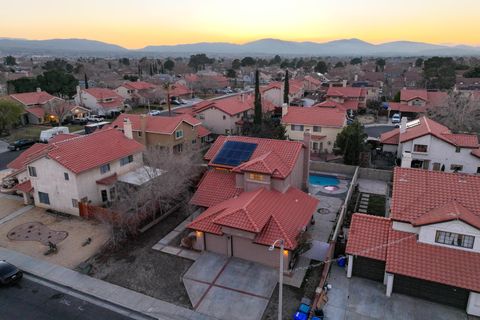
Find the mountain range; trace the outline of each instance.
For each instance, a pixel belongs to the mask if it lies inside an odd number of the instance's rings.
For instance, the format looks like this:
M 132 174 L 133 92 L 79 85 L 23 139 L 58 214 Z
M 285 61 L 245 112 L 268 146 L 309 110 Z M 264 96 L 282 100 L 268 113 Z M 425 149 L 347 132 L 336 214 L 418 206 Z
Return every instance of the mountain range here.
M 274 39 L 263 39 L 242 44 L 236 44 L 224 42 L 205 42 L 188 44 L 170 45 L 147 46 L 141 49 L 127 49 L 120 46 L 99 41 L 84 39 L 62 39 L 34 40 L 7 38 L 0 38 L 0 54 L 42 54 L 53 55 L 128 56 L 153 55 L 157 56 L 176 55 L 182 56 L 197 53 L 203 53 L 222 56 L 235 55 L 254 55 L 259 56 L 266 55 L 317 56 L 432 56 L 436 55 L 451 56 L 473 56 L 480 55 L 480 47 L 462 45 L 452 46 L 406 41 L 399 41 L 380 44 L 373 44 L 357 39 L 344 39 L 321 43 L 313 42 L 299 42 Z

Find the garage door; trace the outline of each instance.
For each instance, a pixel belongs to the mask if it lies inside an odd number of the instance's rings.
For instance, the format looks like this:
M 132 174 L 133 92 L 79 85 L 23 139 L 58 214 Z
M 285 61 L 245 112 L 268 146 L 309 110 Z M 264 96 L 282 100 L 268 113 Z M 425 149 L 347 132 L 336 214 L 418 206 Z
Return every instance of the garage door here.
M 205 240 L 206 250 L 212 252 L 225 255 L 228 255 L 228 241 L 226 236 L 218 236 L 213 234 L 205 233 Z
M 385 262 L 383 261 L 362 257 L 356 256 L 354 260 L 352 272 L 353 276 L 361 277 L 381 282 L 383 283 L 385 271 Z
M 249 239 L 236 236 L 232 236 L 232 256 L 246 260 L 254 261 L 268 266 L 277 267 L 279 266 L 279 254 L 277 250 L 273 251 L 269 251 L 267 246 L 262 245 L 254 243 Z
M 465 309 L 467 305 L 469 294 L 467 290 L 433 282 L 399 275 L 395 274 L 394 277 L 393 292 L 395 292 L 413 296 L 424 299 L 460 308 Z

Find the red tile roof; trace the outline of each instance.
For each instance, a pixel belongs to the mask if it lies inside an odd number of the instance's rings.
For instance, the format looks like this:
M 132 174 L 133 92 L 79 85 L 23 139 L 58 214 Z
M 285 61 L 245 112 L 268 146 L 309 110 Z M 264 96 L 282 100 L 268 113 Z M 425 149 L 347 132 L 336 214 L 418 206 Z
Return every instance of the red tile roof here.
M 333 108 L 301 107 L 288 107 L 288 113 L 282 117 L 282 123 L 286 124 L 309 125 L 325 127 L 342 128 L 346 123 L 346 117 L 344 111 Z
M 124 119 L 128 118 L 131 122 L 133 131 L 141 131 L 141 118 L 145 116 L 146 126 L 145 131 L 152 133 L 164 134 L 168 135 L 173 134 L 179 125 L 184 122 L 192 126 L 200 126 L 201 122 L 198 120 L 187 114 L 169 117 L 167 116 L 152 116 L 148 115 L 126 114 L 122 114 L 110 125 L 114 127 L 117 126 L 118 128 L 123 129 Z
M 419 98 L 425 101 L 428 101 L 428 94 L 426 89 L 402 89 L 400 92 L 400 100 L 403 101 L 410 101 L 414 99 Z
M 348 109 L 342 104 L 334 101 L 328 100 L 325 101 L 314 105 L 311 107 L 315 107 L 332 108 L 336 108 L 344 111 Z
M 353 214 L 346 251 L 349 254 L 386 261 L 386 272 L 397 274 L 476 291 L 480 291 L 480 273 L 477 268 L 480 263 L 480 253 L 418 242 L 416 233 L 410 233 L 393 230 L 390 219 L 377 217 L 361 214 Z
M 22 192 L 27 193 L 31 192 L 33 189 L 30 179 L 26 181 L 21 183 L 15 186 L 15 189 Z
M 386 259 L 387 247 L 383 244 L 386 244 L 388 240 L 388 235 L 391 228 L 391 220 L 387 218 L 364 214 L 355 213 L 353 214 L 350 228 L 346 250 L 346 253 L 353 255 L 357 255 L 377 260 L 385 261 Z
M 478 149 L 476 149 L 472 150 L 471 154 L 479 158 L 480 158 L 480 148 Z
M 96 183 L 100 185 L 104 185 L 108 186 L 112 185 L 117 182 L 117 173 L 115 173 L 111 175 L 101 179 L 97 180 Z
M 367 92 L 364 88 L 350 87 L 329 87 L 327 91 L 327 97 L 336 97 L 355 98 L 366 97 L 367 93 Z
M 285 169 L 275 171 L 274 177 L 285 178 L 291 173 L 302 150 L 303 146 L 302 142 L 268 139 L 239 136 L 219 136 L 213 145 L 205 155 L 206 160 L 210 161 L 209 165 L 212 166 L 218 166 L 213 164 L 211 160 L 215 158 L 216 155 L 226 141 L 236 141 L 253 143 L 257 144 L 257 146 L 250 158 L 250 161 L 263 156 L 268 153 L 275 153 L 277 157 L 266 157 L 262 160 L 268 163 L 269 168 L 279 168 L 278 161 L 279 157 L 287 169 Z M 275 163 L 271 162 L 275 159 Z
M 400 168 L 396 167 L 394 171 L 393 194 L 391 205 L 391 219 L 412 223 L 421 217 L 435 209 L 440 210 L 444 212 L 451 207 L 451 203 L 455 202 L 460 206 L 467 210 L 480 219 L 480 176 L 441 172 L 437 171 L 429 171 L 420 169 Z
M 60 142 L 65 140 L 81 136 L 77 134 L 64 134 L 62 133 L 60 134 L 55 135 L 47 141 L 49 142 L 47 143 L 51 144 L 56 142 Z
M 202 125 L 199 125 L 197 128 L 198 137 L 203 138 L 201 137 L 205 137 L 211 134 L 211 132 L 206 128 Z
M 216 108 L 231 116 L 253 109 L 254 103 L 254 98 L 252 94 L 239 94 L 225 97 L 207 100 L 198 103 L 194 105 L 192 109 L 194 113 L 198 113 L 211 108 Z
M 109 98 L 120 99 L 124 99 L 120 96 L 114 91 L 110 89 L 104 88 L 90 88 L 88 89 L 83 89 L 82 91 L 87 93 L 98 99 L 105 99 Z
M 212 170 L 207 171 L 200 182 L 197 190 L 190 201 L 191 204 L 204 207 L 210 207 L 219 204 L 221 202 L 239 195 L 243 190 L 242 188 L 236 188 L 236 175 L 237 174 L 222 170 L 210 169 Z
M 125 82 L 122 86 L 126 87 L 127 89 L 136 90 L 144 90 L 153 89 L 157 87 L 153 84 L 147 82 L 141 81 L 131 81 L 129 82 Z
M 427 110 L 426 106 L 417 106 L 409 105 L 405 103 L 392 102 L 388 102 L 389 109 L 393 111 L 403 112 L 418 113 L 425 113 Z
M 26 164 L 34 158 L 36 157 L 43 152 L 48 148 L 48 144 L 38 143 L 36 143 L 29 148 L 23 152 L 16 158 L 14 160 L 7 164 L 7 168 L 13 169 L 16 170 L 20 170 L 24 168 Z
M 386 272 L 403 275 L 411 277 L 444 284 L 469 290 L 480 292 L 480 274 L 478 267 L 480 264 L 480 254 L 474 252 L 463 250 L 422 243 L 416 241 L 416 235 L 399 231 L 391 230 L 389 236 L 389 242 L 386 265 Z
M 31 108 L 26 108 L 25 111 L 32 114 L 36 117 L 40 119 L 42 119 L 44 118 L 46 113 L 44 109 L 41 107 L 33 107 Z
M 290 188 L 284 193 L 273 190 L 268 190 L 263 187 L 254 191 L 241 193 L 238 197 L 232 198 L 208 209 L 187 226 L 192 229 L 217 234 L 222 234 L 221 227 L 225 226 L 251 232 L 256 234 L 254 242 L 266 245 L 270 245 L 277 239 L 285 239 L 285 248 L 291 250 L 297 246 L 297 236 L 301 231 L 309 222 L 317 206 L 318 200 L 295 188 Z M 295 215 L 291 214 L 295 211 Z
M 42 105 L 55 98 L 55 97 L 46 92 L 42 91 L 38 92 L 32 92 L 24 93 L 12 94 L 9 96 L 27 106 L 32 105 Z
M 475 227 L 475 228 L 480 229 L 480 221 L 479 216 L 475 215 L 469 210 L 461 205 L 456 201 L 454 200 L 441 206 L 435 208 L 412 221 L 412 226 L 420 226 L 444 222 L 455 220 L 460 220 Z
M 380 141 L 382 144 L 397 145 L 399 144 L 400 131 L 398 128 L 393 130 L 380 134 Z
M 271 176 L 283 178 L 288 176 L 290 170 L 288 166 L 284 163 L 282 158 L 276 153 L 271 151 L 260 156 L 243 163 L 237 167 L 232 170 L 235 172 L 251 172 L 267 174 L 271 175 Z
M 170 92 L 170 95 L 173 96 L 181 96 L 190 95 L 192 92 L 188 87 L 178 82 L 171 86 L 173 87 Z
M 289 94 L 292 95 L 296 94 L 302 90 L 303 90 L 304 84 L 302 80 L 294 79 L 290 79 L 289 82 Z M 261 87 L 260 89 L 261 93 L 263 93 L 272 89 L 275 89 L 282 90 L 284 86 L 284 83 L 279 81 L 274 81 L 276 82 L 272 82 L 267 85 Z

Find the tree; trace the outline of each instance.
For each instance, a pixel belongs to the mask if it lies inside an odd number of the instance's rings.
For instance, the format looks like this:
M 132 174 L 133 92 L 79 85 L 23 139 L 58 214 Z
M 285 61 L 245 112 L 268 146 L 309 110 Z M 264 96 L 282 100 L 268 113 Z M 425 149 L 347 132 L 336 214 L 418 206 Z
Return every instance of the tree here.
M 61 99 L 55 98 L 46 103 L 45 108 L 48 114 L 57 117 L 59 125 L 60 124 L 62 124 L 66 117 L 70 112 L 71 108 L 71 106 Z
M 260 125 L 253 123 L 249 121 L 245 121 L 242 127 L 242 134 L 246 136 L 264 138 L 282 140 L 286 140 L 286 130 L 284 126 L 280 122 L 280 118 L 275 116 L 272 112 L 265 112 L 262 116 L 261 124 Z
M 88 80 L 88 78 L 85 72 L 84 77 L 85 89 L 88 89 L 89 87 Z
M 383 72 L 386 64 L 386 60 L 381 58 L 380 58 L 376 60 L 376 65 L 379 69 L 379 70 Z
M 471 69 L 463 74 L 464 77 L 467 78 L 480 78 L 480 66 L 476 66 Z
M 250 66 L 254 66 L 256 63 L 255 59 L 251 57 L 246 57 L 241 60 L 241 66 L 245 67 Z
M 456 82 L 455 63 L 453 59 L 449 57 L 432 57 L 424 62 L 423 74 L 425 83 L 427 89 L 442 89 L 440 90 L 450 89 L 454 86 Z
M 36 78 L 33 78 L 23 77 L 21 78 L 7 81 L 8 91 L 11 92 L 19 93 L 30 92 L 34 92 L 39 86 L 39 84 Z
M 285 75 L 284 85 L 283 98 L 283 102 L 287 104 L 288 106 L 289 102 L 289 91 L 290 93 L 289 86 L 289 73 L 287 68 Z
M 340 61 L 336 63 L 334 67 L 335 68 L 343 68 L 344 67 L 344 63 Z
M 214 60 L 214 59 L 209 58 L 204 53 L 200 54 L 191 55 L 189 61 L 188 66 L 194 69 L 195 71 L 196 72 L 200 70 L 205 69 L 205 66 L 213 64 Z
M 234 69 L 228 69 L 226 73 L 226 77 L 228 78 L 235 79 L 236 77 L 236 73 Z
M 68 73 L 72 73 L 74 71 L 74 67 L 69 63 L 66 60 L 57 58 L 56 59 L 47 61 L 43 66 L 42 68 L 47 71 L 51 71 L 55 70 L 56 71 L 60 71 Z
M 365 148 L 365 140 L 367 136 L 364 132 L 362 125 L 356 120 L 352 124 L 343 128 L 343 129 L 337 136 L 336 142 L 336 146 L 341 152 L 344 156 L 344 163 L 348 165 L 358 165 L 360 161 L 360 154 Z
M 72 75 L 59 70 L 51 70 L 45 72 L 37 77 L 38 84 L 42 89 L 51 94 L 63 97 L 64 96 L 72 97 L 76 92 L 76 87 L 78 84 L 78 80 Z
M 328 70 L 327 64 L 324 61 L 320 60 L 320 62 L 319 60 L 315 66 L 314 71 L 320 73 L 325 74 Z
M 173 60 L 169 59 L 167 59 L 164 63 L 163 65 L 164 69 L 165 69 L 171 72 L 171 70 L 172 72 L 175 66 L 175 62 Z
M 354 58 L 350 60 L 350 64 L 353 65 L 357 65 L 362 63 L 363 62 L 362 58 L 356 57 L 358 58 Z
M 401 93 L 399 90 L 395 95 L 393 99 L 393 102 L 400 102 L 401 100 Z
M 136 235 L 141 225 L 156 219 L 164 218 L 169 214 L 174 214 L 180 211 L 182 205 L 188 203 L 191 195 L 191 191 L 203 170 L 201 154 L 198 150 L 187 148 L 181 153 L 175 153 L 162 150 L 158 148 L 150 148 L 143 155 L 144 160 L 143 175 L 150 180 L 139 186 L 119 182 L 115 184 L 116 195 L 112 201 L 110 209 L 111 215 L 106 217 L 99 216 L 100 220 L 108 226 L 112 233 L 112 239 L 113 245 L 118 245 L 128 237 Z
M 262 119 L 262 108 L 261 97 L 259 81 L 259 72 L 258 68 L 255 72 L 255 90 L 254 111 L 254 123 L 257 125 L 261 125 Z
M 17 64 L 16 61 L 15 57 L 14 57 L 10 55 L 4 58 L 4 64 L 8 66 L 13 66 Z
M 4 133 L 8 134 L 10 129 L 18 123 L 23 112 L 23 108 L 20 104 L 16 102 L 6 98 L 2 98 L 0 101 L 0 134 Z
M 125 65 L 125 66 L 129 66 L 130 64 L 130 60 L 127 58 L 120 58 L 119 61 L 119 63 Z
M 108 68 L 111 69 L 112 69 L 112 65 L 111 62 L 108 62 Z
M 232 62 L 232 69 L 236 70 L 240 69 L 241 65 L 241 61 L 238 59 L 234 59 Z
M 282 61 L 281 57 L 279 55 L 275 55 L 273 59 L 270 62 L 271 65 L 280 65 L 280 64 Z
M 464 132 L 471 133 L 473 132 L 480 133 L 480 101 L 470 92 L 451 92 L 445 102 L 440 106 L 429 109 L 428 113 L 429 117 L 438 122 L 443 124 L 455 132 Z
M 417 58 L 415 62 L 415 67 L 420 68 L 423 66 L 424 61 L 425 60 L 421 58 Z
M 125 75 L 124 74 L 123 79 L 126 80 L 134 82 L 138 80 L 139 78 L 138 76 L 132 75 Z

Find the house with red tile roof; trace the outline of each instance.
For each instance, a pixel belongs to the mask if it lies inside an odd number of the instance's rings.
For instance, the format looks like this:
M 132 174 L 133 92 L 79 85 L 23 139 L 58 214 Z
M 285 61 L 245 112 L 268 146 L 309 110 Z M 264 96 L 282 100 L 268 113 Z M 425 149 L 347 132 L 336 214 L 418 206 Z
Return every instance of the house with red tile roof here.
M 480 228 L 480 198 L 476 195 L 480 194 L 480 176 L 402 168 L 396 168 L 394 172 L 393 191 L 389 218 L 356 213 L 352 217 L 346 249 L 348 256 L 347 277 L 359 276 L 382 282 L 386 285 L 386 296 L 401 293 L 465 309 L 469 315 L 480 316 Z
M 153 147 L 159 147 L 168 151 L 180 152 L 188 148 L 198 148 L 205 145 L 210 134 L 209 130 L 202 126 L 201 122 L 190 115 L 186 114 L 169 117 L 167 116 L 157 116 L 130 114 L 123 113 L 110 125 L 121 130 L 125 130 L 126 118 L 130 121 L 133 138 L 134 139 L 148 148 Z
M 133 105 L 147 105 L 152 94 L 156 89 L 161 90 L 158 86 L 147 82 L 138 80 L 139 81 L 132 81 L 126 82 L 121 85 L 114 90 L 120 96 L 129 103 Z M 152 99 L 151 103 L 155 102 Z
M 326 95 L 328 101 L 332 101 L 338 103 L 343 104 L 347 109 L 355 111 L 359 109 L 363 109 L 366 108 L 367 89 L 359 87 L 347 87 L 344 82 L 345 86 L 340 87 L 336 87 L 332 86 L 328 88 Z
M 424 116 L 420 118 L 409 122 L 403 117 L 400 127 L 385 133 L 380 136 L 380 142 L 383 146 L 384 151 L 395 153 L 401 161 L 403 167 L 422 168 L 428 170 L 451 172 L 459 172 L 473 174 L 480 173 L 480 159 L 477 154 L 480 147 L 477 134 L 452 133 L 449 128 Z
M 298 244 L 298 238 L 307 228 L 319 201 L 300 190 L 305 187 L 308 175 L 309 151 L 303 142 L 265 139 L 239 136 L 220 136 L 205 155 L 209 167 L 190 202 L 194 205 L 204 208 L 203 212 L 189 224 L 188 228 L 195 230 L 196 236 L 194 248 L 249 260 L 278 268 L 279 242 L 273 252 L 267 248 L 277 240 L 283 240 L 285 249 L 283 253 L 286 271 Z M 306 140 L 308 145 L 309 136 L 307 133 Z
M 399 112 L 403 115 L 413 117 L 417 116 L 416 115 L 425 113 L 429 109 L 431 109 L 442 106 L 448 99 L 448 94 L 445 92 L 432 92 L 425 89 L 411 89 L 403 88 L 400 92 L 400 102 L 388 102 L 389 109 L 393 112 Z
M 40 124 L 44 123 L 46 118 L 49 114 L 49 105 L 53 103 L 66 103 L 63 99 L 53 96 L 39 88 L 34 92 L 20 93 L 16 94 L 12 94 L 8 96 L 11 100 L 21 104 L 24 108 L 24 113 L 22 117 L 22 124 Z
M 90 109 L 94 113 L 100 115 L 110 115 L 113 113 L 117 113 L 125 110 L 124 98 L 114 91 L 110 89 L 104 88 L 96 88 L 82 89 L 77 86 L 77 93 L 74 97 L 75 103 L 81 106 Z
M 265 86 L 260 87 L 261 94 L 263 99 L 267 100 L 275 106 L 280 108 L 283 104 L 284 90 L 284 82 L 276 81 L 277 82 L 272 82 Z M 305 84 L 303 80 L 295 79 L 289 79 L 289 101 L 296 100 L 302 98 L 305 92 Z
M 46 144 L 35 144 L 24 152 L 7 166 L 14 171 L 7 177 L 18 180 L 17 190 L 23 194 L 26 203 L 33 203 L 37 206 L 73 215 L 79 215 L 79 202 L 83 202 L 98 205 L 106 204 L 115 197 L 115 182 L 120 181 L 123 175 L 139 168 L 143 165 L 142 153 L 144 149 L 143 145 L 116 129 L 110 129 L 100 130 L 88 135 L 58 135 Z M 107 177 L 116 177 L 107 183 L 104 182 Z
M 346 116 L 345 111 L 338 108 L 315 107 L 294 107 L 282 106 L 282 123 L 286 129 L 286 135 L 290 140 L 299 141 L 303 140 L 304 134 L 308 130 L 311 135 L 311 148 L 312 152 L 325 153 L 332 153 L 337 136 L 346 125 Z

